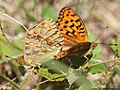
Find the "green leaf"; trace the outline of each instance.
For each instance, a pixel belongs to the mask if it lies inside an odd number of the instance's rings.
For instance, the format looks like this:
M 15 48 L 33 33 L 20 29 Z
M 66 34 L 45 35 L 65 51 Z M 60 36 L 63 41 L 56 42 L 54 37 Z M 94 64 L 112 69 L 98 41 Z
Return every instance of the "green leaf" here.
M 0 53 L 3 54 L 10 55 L 10 56 L 14 55 L 21 54 L 21 51 L 18 50 L 14 48 L 8 44 L 0 41 L 1 45 L 0 43 Z
M 8 58 L 4 56 L 7 56 L 5 55 L 12 56 L 19 56 L 17 55 L 22 54 L 22 51 L 14 46 L 13 43 L 9 44 L 9 43 L 1 33 L 0 36 L 0 53 L 2 57 L 2 59 L 0 63 L 1 63 L 8 60 Z M 23 46 L 19 44 L 18 44 L 18 46 Z M 15 40 L 18 42 L 19 42 L 19 40 Z M 11 40 L 12 40 L 12 39 L 11 38 Z M 13 41 L 14 41 L 14 40 L 13 39 Z
M 93 73 L 97 73 L 101 72 L 105 70 L 105 68 L 104 64 L 100 64 L 95 66 L 94 65 L 91 69 L 90 67 L 90 72 Z
M 21 26 L 20 26 L 16 28 L 16 34 L 20 34 L 20 33 L 24 34 L 25 32 L 24 28 Z
M 65 76 L 68 70 L 68 68 L 69 66 L 59 60 L 53 59 L 52 59 L 47 62 L 43 63 L 43 66 L 50 68 L 52 71 L 59 73 L 65 74 Z
M 41 14 L 44 18 L 44 19 L 53 18 L 51 19 L 56 20 L 57 17 L 55 9 L 51 6 L 46 6 L 44 7 L 43 8 Z
M 24 45 L 24 41 L 20 39 L 15 39 L 12 44 L 14 48 L 18 49 L 18 50 L 23 52 Z
M 77 89 L 80 90 L 92 90 L 94 89 L 90 88 L 90 85 L 83 84 L 82 86 Z
M 41 68 L 38 70 L 35 69 L 34 72 L 35 72 L 41 76 L 52 82 L 59 81 L 63 81 L 65 78 L 66 77 L 62 74 L 63 75 L 59 74 L 53 74 L 49 72 L 47 68 Z
M 23 13 L 25 13 L 28 20 L 29 21 L 34 22 L 32 21 L 36 21 L 33 15 L 35 15 L 32 13 L 34 12 L 28 9 L 23 10 L 26 11 Z
M 79 87 L 83 85 L 89 86 L 89 88 L 92 88 L 92 84 L 81 72 L 74 69 L 71 69 L 71 67 L 68 71 L 67 79 L 70 85 L 70 86 L 74 84 L 76 84 L 74 85 Z
M 95 59 L 100 59 L 102 55 L 101 46 L 99 43 L 93 51 L 93 56 L 91 60 L 92 61 L 97 60 Z M 90 42 L 94 42 L 97 37 L 95 37 L 89 30 L 88 32 L 89 40 Z M 98 42 L 97 40 L 96 43 Z

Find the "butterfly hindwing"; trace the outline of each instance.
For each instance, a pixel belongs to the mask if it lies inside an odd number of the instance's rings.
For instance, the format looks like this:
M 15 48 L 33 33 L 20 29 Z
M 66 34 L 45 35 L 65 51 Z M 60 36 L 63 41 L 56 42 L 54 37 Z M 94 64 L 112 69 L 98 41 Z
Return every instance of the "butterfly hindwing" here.
M 61 34 L 59 33 L 57 28 L 56 27 L 55 22 L 54 24 L 53 20 L 49 19 L 50 20 L 45 20 L 41 22 L 37 25 L 32 27 L 33 28 L 30 28 L 25 37 L 25 41 L 24 54 L 24 60 L 27 62 L 31 63 L 35 61 L 36 60 L 36 56 L 38 55 L 40 55 L 38 56 L 43 55 L 48 52 L 55 48 L 57 45 L 57 47 L 62 45 L 63 41 Z

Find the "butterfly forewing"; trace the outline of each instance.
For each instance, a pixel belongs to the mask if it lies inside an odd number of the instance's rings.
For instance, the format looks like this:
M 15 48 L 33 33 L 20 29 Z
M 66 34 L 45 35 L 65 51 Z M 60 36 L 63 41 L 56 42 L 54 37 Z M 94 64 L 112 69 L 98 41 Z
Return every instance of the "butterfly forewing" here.
M 79 54 L 79 56 L 84 55 L 86 50 L 86 53 L 87 51 L 90 47 L 91 46 L 89 46 L 87 47 L 89 48 L 85 49 L 85 45 L 86 47 L 88 44 L 89 43 L 89 45 L 92 44 L 89 42 L 88 42 L 88 36 L 87 31 L 82 20 L 78 14 L 72 9 L 68 7 L 65 7 L 61 9 L 59 15 L 58 19 L 56 23 L 56 25 L 60 31 L 64 38 L 64 45 L 61 50 L 56 56 L 55 54 L 55 58 L 59 59 L 60 58 L 73 54 Z M 81 52 L 80 54 L 78 51 L 82 51 Z M 83 54 L 82 52 L 83 50 L 84 52 Z
M 82 20 L 80 17 L 75 11 L 68 7 L 63 7 L 65 8 L 62 8 L 59 14 L 58 20 L 57 20 L 56 24 L 59 30 L 60 30 L 64 37 L 66 45 L 68 43 L 72 44 L 77 43 L 86 42 L 88 41 L 88 37 L 86 29 Z

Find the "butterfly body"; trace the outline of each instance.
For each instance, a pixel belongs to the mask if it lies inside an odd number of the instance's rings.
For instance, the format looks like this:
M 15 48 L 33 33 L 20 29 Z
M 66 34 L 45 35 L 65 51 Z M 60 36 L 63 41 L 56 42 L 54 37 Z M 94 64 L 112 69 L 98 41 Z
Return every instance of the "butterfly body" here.
M 54 56 L 55 58 L 59 59 L 65 57 L 66 57 L 69 56 L 67 57 L 71 56 L 75 56 L 79 57 L 85 55 L 85 53 L 87 53 L 90 48 L 91 44 L 91 42 L 82 42 L 84 43 L 80 43 L 72 46 L 64 46 L 58 54 Z

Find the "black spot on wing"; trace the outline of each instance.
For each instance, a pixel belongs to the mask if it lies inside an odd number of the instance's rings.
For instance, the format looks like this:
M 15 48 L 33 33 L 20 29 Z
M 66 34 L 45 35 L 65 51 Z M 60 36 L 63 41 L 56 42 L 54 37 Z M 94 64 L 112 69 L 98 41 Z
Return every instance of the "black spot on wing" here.
M 73 17 L 77 15 L 75 13 L 70 15 L 73 16 Z
M 60 29 L 60 31 L 63 31 L 63 29 Z
M 73 23 L 70 27 L 71 28 L 75 26 Z
M 62 27 L 67 28 L 67 26 L 65 25 Z
M 66 20 L 65 23 L 66 24 L 70 23 Z
M 78 19 L 74 21 L 76 22 L 76 23 L 80 21 L 80 19 Z
M 82 25 L 81 21 L 80 23 L 81 24 L 75 27 L 78 29 L 82 26 Z
M 69 16 L 69 14 L 66 14 L 66 16 Z
M 75 30 L 74 30 L 70 33 L 73 33 L 71 34 L 75 36 Z
M 66 35 L 69 35 L 70 32 L 68 31 L 67 30 Z
M 85 28 L 80 28 L 80 30 L 83 30 Z
M 75 20 L 71 19 L 70 22 L 73 22 Z
M 78 32 L 81 33 L 85 33 L 85 31 L 80 31 L 82 32 Z

